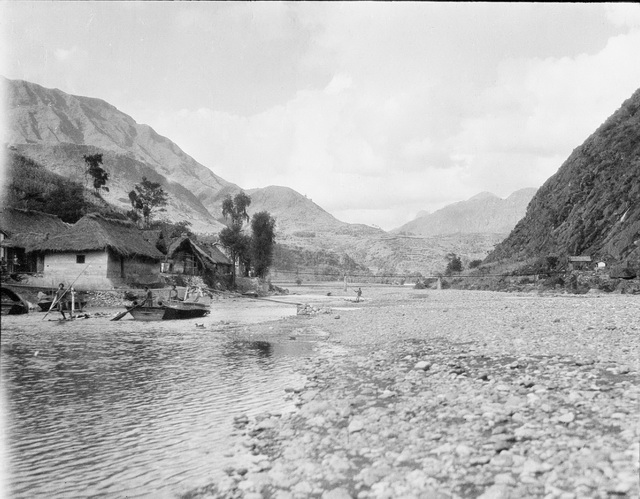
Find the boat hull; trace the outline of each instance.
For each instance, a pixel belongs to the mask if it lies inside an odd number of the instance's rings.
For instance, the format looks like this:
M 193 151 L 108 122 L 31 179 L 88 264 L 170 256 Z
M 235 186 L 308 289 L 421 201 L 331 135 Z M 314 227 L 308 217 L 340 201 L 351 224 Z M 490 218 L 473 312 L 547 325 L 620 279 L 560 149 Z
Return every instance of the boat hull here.
M 190 304 L 181 303 L 177 304 L 165 305 L 160 306 L 132 308 L 128 310 L 135 320 L 146 321 L 171 320 L 176 320 L 198 318 L 205 316 L 209 313 L 209 307 L 203 304 L 196 303 Z
M 0 288 L 1 294 L 1 304 L 0 311 L 2 315 L 17 315 L 29 313 L 29 307 L 27 302 L 19 294 L 7 288 L 4 287 Z

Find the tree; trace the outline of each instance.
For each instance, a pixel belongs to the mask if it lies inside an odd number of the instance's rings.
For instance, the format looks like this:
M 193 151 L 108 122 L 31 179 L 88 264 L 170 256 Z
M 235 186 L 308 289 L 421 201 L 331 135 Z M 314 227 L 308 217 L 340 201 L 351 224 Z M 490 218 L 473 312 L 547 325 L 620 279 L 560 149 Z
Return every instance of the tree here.
M 251 222 L 252 233 L 251 244 L 251 258 L 256 276 L 264 279 L 273 260 L 275 239 L 275 227 L 276 221 L 266 210 L 253 215 Z
M 463 268 L 461 258 L 454 253 L 449 253 L 446 257 L 448 263 L 446 269 L 446 274 L 450 275 L 455 272 L 461 272 Z
M 88 176 L 92 178 L 92 184 L 95 192 L 97 196 L 101 189 L 108 192 L 109 188 L 105 186 L 109 178 L 109 173 L 100 166 L 103 161 L 103 154 L 95 154 L 93 155 L 84 155 L 83 157 L 87 166 L 84 176 Z
M 141 214 L 146 227 L 149 227 L 154 214 L 158 212 L 166 211 L 164 207 L 168 201 L 168 196 L 162 187 L 160 183 L 153 182 L 144 177 L 141 182 L 135 185 L 133 190 L 129 192 L 129 197 L 131 204 L 138 216 Z
M 222 213 L 225 219 L 230 218 L 232 227 L 233 226 L 239 225 L 241 229 L 243 224 L 246 220 L 248 222 L 250 218 L 246 210 L 251 203 L 251 198 L 241 190 L 232 200 L 230 194 L 223 200 L 222 209 Z
M 251 203 L 251 198 L 242 191 L 233 198 L 229 195 L 223 200 L 222 207 L 222 213 L 225 219 L 230 219 L 230 225 L 222 230 L 219 235 L 221 244 L 230 251 L 233 264 L 233 284 L 235 287 L 236 270 L 235 268 L 238 261 L 242 262 L 246 264 L 249 256 L 250 246 L 250 237 L 242 233 L 243 223 L 250 220 L 246 210 Z

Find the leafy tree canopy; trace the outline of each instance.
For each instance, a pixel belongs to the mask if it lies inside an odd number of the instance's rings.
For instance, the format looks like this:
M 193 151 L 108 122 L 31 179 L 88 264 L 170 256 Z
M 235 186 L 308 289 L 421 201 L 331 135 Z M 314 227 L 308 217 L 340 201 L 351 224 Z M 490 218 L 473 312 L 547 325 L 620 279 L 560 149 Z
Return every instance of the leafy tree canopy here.
M 237 225 L 241 228 L 244 222 L 248 222 L 250 218 L 246 210 L 251 203 L 251 197 L 242 191 L 237 194 L 233 198 L 229 195 L 223 200 L 222 207 L 222 213 L 225 219 L 230 219 L 232 227 Z
M 83 155 L 87 167 L 85 175 L 91 177 L 94 190 L 96 194 L 99 194 L 100 190 L 110 191 L 106 184 L 109 179 L 109 173 L 100 166 L 103 161 L 103 155 L 99 152 L 98 154 L 88 155 Z
M 141 214 L 145 226 L 149 227 L 153 216 L 158 212 L 166 211 L 164 207 L 168 204 L 168 194 L 165 192 L 160 183 L 150 181 L 144 176 L 141 182 L 135 185 L 133 190 L 129 192 L 129 198 L 134 211 L 137 215 L 139 220 Z

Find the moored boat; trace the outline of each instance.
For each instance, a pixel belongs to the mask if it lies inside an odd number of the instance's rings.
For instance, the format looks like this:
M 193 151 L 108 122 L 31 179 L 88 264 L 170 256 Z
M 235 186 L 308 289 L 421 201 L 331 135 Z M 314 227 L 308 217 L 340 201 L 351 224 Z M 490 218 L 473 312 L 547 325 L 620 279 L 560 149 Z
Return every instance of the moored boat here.
M 2 315 L 13 315 L 26 314 L 29 310 L 29 306 L 26 300 L 24 299 L 18 294 L 7 288 L 3 287 L 0 288 L 1 294 L 1 308 L 0 310 Z
M 208 304 L 195 302 L 171 302 L 156 306 L 134 306 L 128 308 L 129 313 L 133 316 L 134 320 L 148 321 L 189 319 L 203 317 L 209 313 L 209 308 Z

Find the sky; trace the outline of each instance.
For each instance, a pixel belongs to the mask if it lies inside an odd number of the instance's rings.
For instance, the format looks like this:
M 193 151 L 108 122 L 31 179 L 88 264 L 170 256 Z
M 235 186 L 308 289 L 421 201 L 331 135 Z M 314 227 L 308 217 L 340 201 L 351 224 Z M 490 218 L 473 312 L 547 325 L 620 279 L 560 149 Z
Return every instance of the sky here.
M 78 95 L 100 98 L 176 143 L 180 148 L 221 177 L 246 189 L 274 185 L 290 186 L 345 222 L 375 225 L 389 231 L 413 219 L 419 211 L 433 211 L 486 190 L 504 198 L 520 188 L 541 186 L 579 145 L 640 86 L 640 4 L 533 3 L 321 2 L 49 2 L 5 2 L 0 5 L 1 56 L 0 74 Z

